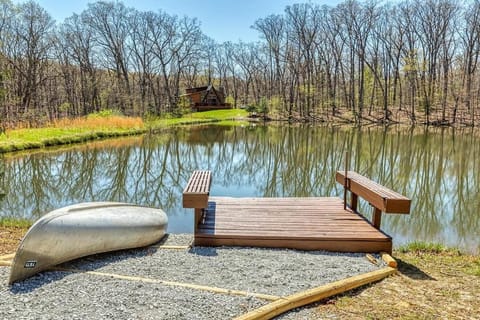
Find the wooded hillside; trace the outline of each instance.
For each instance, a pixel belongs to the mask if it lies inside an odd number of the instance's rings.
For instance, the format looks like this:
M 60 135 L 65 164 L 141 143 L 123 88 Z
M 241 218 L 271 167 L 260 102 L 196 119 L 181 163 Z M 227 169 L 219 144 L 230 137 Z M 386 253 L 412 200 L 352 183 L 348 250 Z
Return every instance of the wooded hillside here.
M 177 110 L 181 105 L 179 97 L 187 87 L 212 84 L 225 87 L 228 101 L 237 107 L 248 105 L 263 105 L 271 112 L 286 118 L 329 121 L 334 116 L 359 122 L 367 119 L 386 123 L 402 119 L 412 123 L 479 125 L 480 75 L 478 68 L 480 49 L 480 1 L 439 0 L 388 2 L 348 0 L 334 7 L 310 3 L 287 6 L 283 14 L 267 16 L 255 22 L 252 27 L 260 33 L 261 41 L 254 43 L 217 43 L 202 32 L 200 22 L 194 18 L 173 16 L 162 11 L 146 12 L 127 7 L 120 2 L 94 2 L 84 11 L 57 22 L 34 0 L 17 6 L 6 0 L 0 0 L 0 127 L 12 125 L 37 125 L 63 117 L 76 117 L 106 108 L 119 110 L 127 115 L 156 115 Z

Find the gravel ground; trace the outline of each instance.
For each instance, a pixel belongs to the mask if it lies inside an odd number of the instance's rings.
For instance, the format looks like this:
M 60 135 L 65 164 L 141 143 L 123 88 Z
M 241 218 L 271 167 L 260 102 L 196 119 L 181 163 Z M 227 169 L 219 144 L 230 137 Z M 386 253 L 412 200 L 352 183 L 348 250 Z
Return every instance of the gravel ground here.
M 62 267 L 159 280 L 210 286 L 264 294 L 284 296 L 337 280 L 378 269 L 366 259 L 364 254 L 343 254 L 314 251 L 310 252 L 282 249 L 244 248 L 216 248 L 196 247 L 182 250 L 147 248 L 97 255 L 67 263 Z M 252 296 L 233 296 L 156 283 L 120 279 L 107 276 L 67 272 L 45 272 L 10 287 L 6 285 L 10 268 L 0 267 L 0 319 L 187 319 L 228 319 L 254 309 L 269 302 Z M 312 308 L 303 308 L 284 315 L 281 319 L 317 319 Z M 191 235 L 169 235 L 165 245 L 187 245 L 192 241 Z

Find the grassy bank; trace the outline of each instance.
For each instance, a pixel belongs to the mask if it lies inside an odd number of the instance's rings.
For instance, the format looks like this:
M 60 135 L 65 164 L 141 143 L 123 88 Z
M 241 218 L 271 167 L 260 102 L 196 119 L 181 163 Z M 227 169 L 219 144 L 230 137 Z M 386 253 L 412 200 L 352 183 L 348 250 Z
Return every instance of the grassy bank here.
M 181 117 L 168 117 L 152 119 L 147 121 L 147 127 L 154 129 L 160 129 L 165 127 L 181 125 L 208 123 L 214 122 L 217 123 L 231 122 L 233 120 L 237 122 L 246 122 L 245 120 L 249 114 L 245 110 L 239 109 L 227 109 L 225 110 L 215 110 L 203 112 L 199 112 L 191 113 L 186 114 Z
M 215 122 L 230 121 L 233 119 L 243 119 L 248 115 L 246 111 L 237 109 L 220 110 L 197 113 L 187 114 L 181 117 L 168 117 L 145 120 L 138 118 L 126 117 L 110 113 L 96 114 L 84 118 L 74 119 L 67 119 L 53 123 L 43 128 L 35 128 L 7 130 L 4 134 L 0 134 L 0 153 L 24 150 L 59 145 L 78 143 L 98 139 L 121 136 L 141 134 L 151 131 L 160 131 L 165 128 L 172 126 Z
M 78 119 L 67 119 L 49 124 L 48 126 L 41 128 L 27 128 L 8 130 L 0 136 L 0 151 L 1 153 L 53 146 L 67 144 L 78 143 L 101 138 L 135 134 L 146 132 L 146 128 L 142 119 L 126 117 L 115 115 L 102 116 L 94 116 Z
M 16 228 L 27 229 L 32 225 L 32 221 L 25 219 L 21 219 L 5 217 L 0 217 L 0 227 L 5 228 Z
M 314 308 L 320 319 L 328 315 L 333 318 L 346 319 L 478 319 L 478 310 L 480 310 L 480 257 L 464 254 L 456 249 L 449 249 L 437 244 L 414 243 L 396 250 L 393 254 L 398 263 L 398 274 L 388 278 L 376 284 L 359 289 L 323 302 Z
M 24 219 L 17 219 L 5 217 L 0 217 L 0 255 L 12 253 L 17 249 L 19 243 L 24 235 L 28 229 L 32 224 L 32 222 L 28 220 Z

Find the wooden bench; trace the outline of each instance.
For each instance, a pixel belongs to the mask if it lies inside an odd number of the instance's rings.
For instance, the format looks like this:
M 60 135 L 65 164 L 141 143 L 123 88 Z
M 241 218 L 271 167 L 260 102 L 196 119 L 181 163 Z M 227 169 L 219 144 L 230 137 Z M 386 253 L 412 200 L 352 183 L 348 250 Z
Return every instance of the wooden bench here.
M 208 205 L 208 200 L 210 191 L 211 183 L 211 171 L 195 170 L 192 174 L 183 192 L 183 208 L 195 208 L 195 222 L 194 224 L 196 233 L 198 224 L 201 220 L 204 212 Z
M 370 203 L 374 207 L 374 211 L 372 219 L 372 223 L 375 228 L 380 229 L 381 219 L 381 212 L 390 213 L 410 214 L 411 199 L 410 199 L 375 182 L 353 171 L 347 171 L 347 177 L 345 177 L 345 172 L 338 171 L 336 174 L 336 181 L 344 186 L 351 193 L 350 204 L 350 208 L 357 213 L 358 197 L 361 197 Z

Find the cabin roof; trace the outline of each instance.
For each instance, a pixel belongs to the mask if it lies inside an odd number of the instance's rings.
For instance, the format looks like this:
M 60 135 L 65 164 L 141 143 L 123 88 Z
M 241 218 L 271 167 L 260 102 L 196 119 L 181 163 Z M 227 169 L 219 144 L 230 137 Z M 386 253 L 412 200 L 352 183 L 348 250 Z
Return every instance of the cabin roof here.
M 195 93 L 198 92 L 207 91 L 211 90 L 211 85 L 207 86 L 205 86 L 189 88 L 186 89 L 187 94 Z

